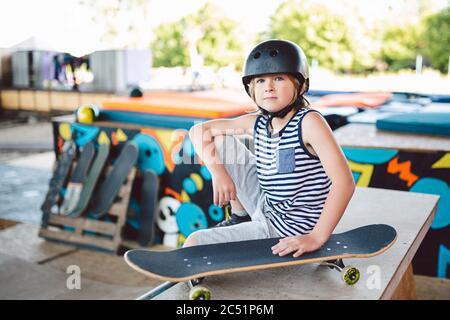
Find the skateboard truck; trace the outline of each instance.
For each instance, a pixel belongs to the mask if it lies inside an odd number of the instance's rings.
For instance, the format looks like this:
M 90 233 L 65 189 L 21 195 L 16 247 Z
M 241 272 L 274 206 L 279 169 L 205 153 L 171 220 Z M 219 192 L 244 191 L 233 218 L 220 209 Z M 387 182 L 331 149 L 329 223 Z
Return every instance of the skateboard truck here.
M 335 259 L 337 260 L 333 260 L 322 262 L 321 265 L 327 266 L 331 269 L 333 270 L 334 269 L 340 272 L 342 278 L 345 283 L 349 285 L 353 285 L 357 283 L 360 278 L 360 274 L 359 270 L 355 267 L 351 266 L 345 266 L 342 259 Z

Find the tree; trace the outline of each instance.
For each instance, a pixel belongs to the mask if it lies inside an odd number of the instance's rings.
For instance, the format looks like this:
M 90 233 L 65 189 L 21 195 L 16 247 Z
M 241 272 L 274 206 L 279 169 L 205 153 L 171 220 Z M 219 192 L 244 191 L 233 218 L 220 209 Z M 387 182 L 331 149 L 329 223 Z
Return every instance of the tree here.
M 424 31 L 422 37 L 424 44 L 423 52 L 434 68 L 438 69 L 442 72 L 448 72 L 448 67 L 450 51 L 450 7 L 447 7 L 439 12 L 426 18 L 424 23 L 425 25 Z
M 380 58 L 387 63 L 390 70 L 398 70 L 406 68 L 414 68 L 416 57 L 420 52 L 421 47 L 420 42 L 420 37 L 421 29 L 420 24 L 407 23 L 402 25 L 393 25 L 386 27 L 383 34 L 380 54 Z
M 191 32 L 200 31 L 202 36 L 197 41 L 196 47 L 197 51 L 203 58 L 205 65 L 220 67 L 233 65 L 238 69 L 242 64 L 242 46 L 237 33 L 237 28 L 238 24 L 234 21 L 222 15 L 219 9 L 210 3 L 207 3 L 195 13 L 187 16 L 174 23 L 160 25 L 155 31 L 155 39 L 152 45 L 155 66 L 188 66 L 190 60 L 188 48 L 192 41 L 190 37 Z
M 350 35 L 344 19 L 339 16 L 334 15 L 323 5 L 305 1 L 301 2 L 294 0 L 288 0 L 280 5 L 274 14 L 271 18 L 269 34 L 271 38 L 280 38 L 292 41 L 300 45 L 303 49 L 310 60 L 314 59 L 318 61 L 321 66 L 337 71 L 351 71 L 357 62 L 354 59 L 354 50 L 352 46 Z
M 189 65 L 189 55 L 187 47 L 184 44 L 183 31 L 184 33 L 184 25 L 180 22 L 176 22 L 172 23 L 165 23 L 158 26 L 154 31 L 155 39 L 152 43 L 151 46 L 153 58 L 153 67 L 159 67 L 163 66 L 166 67 L 182 66 L 184 67 Z
M 220 9 L 216 6 L 210 3 L 206 3 L 197 13 L 186 18 L 188 24 L 198 28 L 202 31 L 203 36 L 198 42 L 198 51 L 204 58 L 205 64 L 218 67 L 222 67 L 231 65 L 238 66 L 242 64 L 242 45 L 239 41 L 239 36 L 237 32 L 238 23 L 222 15 Z

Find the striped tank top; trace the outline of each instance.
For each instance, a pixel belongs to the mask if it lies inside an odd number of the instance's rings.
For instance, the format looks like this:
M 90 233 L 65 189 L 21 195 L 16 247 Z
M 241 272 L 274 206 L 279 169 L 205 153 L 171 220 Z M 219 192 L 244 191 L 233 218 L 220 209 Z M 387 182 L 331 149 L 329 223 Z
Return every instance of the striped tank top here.
M 306 148 L 302 140 L 301 129 L 301 123 L 304 116 L 309 112 L 318 112 L 310 109 L 302 108 L 293 116 L 282 130 L 274 135 L 271 134 L 268 125 L 268 118 L 262 115 L 258 116 L 255 122 L 254 131 L 255 153 L 258 179 L 261 187 L 265 194 L 265 203 L 270 212 L 269 219 L 271 223 L 281 237 L 306 234 L 313 229 L 319 218 L 331 186 L 331 181 L 327 175 L 318 157 L 310 153 Z

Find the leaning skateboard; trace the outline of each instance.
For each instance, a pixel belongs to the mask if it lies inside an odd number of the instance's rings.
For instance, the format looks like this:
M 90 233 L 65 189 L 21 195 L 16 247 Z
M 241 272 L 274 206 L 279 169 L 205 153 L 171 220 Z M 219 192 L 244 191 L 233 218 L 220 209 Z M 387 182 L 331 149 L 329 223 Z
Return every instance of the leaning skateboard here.
M 122 185 L 125 183 L 129 173 L 136 163 L 138 156 L 138 150 L 136 144 L 130 140 L 123 147 L 118 157 L 113 164 L 112 170 L 107 175 L 105 179 L 101 185 L 97 194 L 96 204 L 91 213 L 94 218 L 98 219 L 104 217 L 113 203 Z
M 393 227 L 381 224 L 363 226 L 340 234 L 333 234 L 325 244 L 317 251 L 306 253 L 299 257 L 295 258 L 291 255 L 281 257 L 272 253 L 271 247 L 277 244 L 280 238 L 274 238 L 223 243 L 182 248 L 164 252 L 141 249 L 137 249 L 126 252 L 124 258 L 131 267 L 147 276 L 167 282 L 140 298 L 145 299 L 154 297 L 178 282 L 187 282 L 191 285 L 190 299 L 209 299 L 210 293 L 208 289 L 199 285 L 203 278 L 209 276 L 230 273 L 312 263 L 320 263 L 340 272 L 344 282 L 352 286 L 360 279 L 360 273 L 357 268 L 344 265 L 343 259 L 352 258 L 367 258 L 383 253 L 395 242 L 397 234 Z
M 154 235 L 155 217 L 157 210 L 158 200 L 159 182 L 158 177 L 153 170 L 145 170 L 143 173 L 143 182 L 141 196 L 141 212 L 139 222 L 139 236 L 138 241 L 141 246 L 148 246 L 152 244 L 153 239 Z
M 89 143 L 85 145 L 80 153 L 80 155 L 72 175 L 68 183 L 64 197 L 63 203 L 60 209 L 60 214 L 67 215 L 74 210 L 79 200 L 81 192 L 89 170 L 92 161 L 95 155 L 95 147 L 93 142 L 89 142 Z
M 49 188 L 43 203 L 41 206 L 41 209 L 43 213 L 42 220 L 42 225 L 45 229 L 47 226 L 50 214 L 58 214 L 58 210 L 57 205 L 60 198 L 60 193 L 61 189 L 65 183 L 70 171 L 72 163 L 76 155 L 76 146 L 73 140 L 68 141 L 64 142 L 61 155 L 57 162 L 51 179 L 49 183 Z
M 99 145 L 97 154 L 83 186 L 80 194 L 79 199 L 74 210 L 68 214 L 72 217 L 78 217 L 83 214 L 88 206 L 90 200 L 93 193 L 94 189 L 107 161 L 109 155 L 110 147 L 109 143 L 104 143 Z

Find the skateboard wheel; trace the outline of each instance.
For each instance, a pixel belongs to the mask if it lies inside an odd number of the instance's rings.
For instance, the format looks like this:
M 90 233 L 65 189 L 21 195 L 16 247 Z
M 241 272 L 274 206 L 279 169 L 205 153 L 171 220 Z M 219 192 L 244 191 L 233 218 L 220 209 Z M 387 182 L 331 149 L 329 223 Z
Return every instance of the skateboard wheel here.
M 192 300 L 210 300 L 211 296 L 210 290 L 208 288 L 201 286 L 196 286 L 192 288 L 189 293 L 189 299 Z
M 351 285 L 353 285 L 357 283 L 360 278 L 360 273 L 358 269 L 352 266 L 347 266 L 341 271 L 342 278 L 346 284 Z

